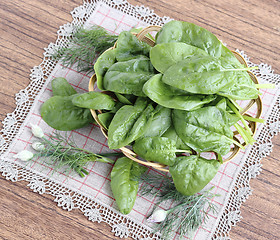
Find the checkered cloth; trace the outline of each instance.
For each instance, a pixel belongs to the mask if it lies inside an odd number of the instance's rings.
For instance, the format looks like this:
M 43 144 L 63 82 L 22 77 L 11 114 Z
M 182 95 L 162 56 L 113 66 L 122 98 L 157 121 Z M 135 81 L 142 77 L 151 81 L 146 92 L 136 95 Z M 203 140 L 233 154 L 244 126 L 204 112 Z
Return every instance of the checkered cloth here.
M 40 115 L 40 105 L 52 96 L 52 92 L 50 82 L 57 77 L 65 77 L 77 91 L 81 93 L 86 92 L 90 76 L 80 73 L 75 70 L 75 65 L 70 68 L 68 68 L 58 63 L 50 75 L 43 90 L 38 96 L 19 133 L 6 154 L 5 159 L 11 162 L 15 162 L 45 177 L 55 180 L 60 184 L 76 191 L 78 190 L 82 194 L 98 200 L 107 207 L 118 209 L 110 188 L 110 175 L 113 165 L 108 163 L 101 163 L 97 162 L 89 164 L 86 168 L 90 174 L 83 178 L 74 173 L 66 174 L 64 170 L 54 172 L 51 163 L 46 159 L 38 158 L 31 162 L 26 163 L 12 157 L 16 154 L 24 149 L 32 151 L 31 144 L 37 139 L 31 134 L 29 122 L 40 126 L 46 134 L 54 133 L 54 129 L 50 128 L 42 119 Z M 206 239 L 210 239 L 218 223 L 225 206 L 230 196 L 229 195 L 235 181 L 238 177 L 239 171 L 251 148 L 243 150 L 231 161 L 222 165 L 214 179 L 206 186 L 206 190 L 214 186 L 214 193 L 221 195 L 212 199 L 212 202 L 216 204 L 218 210 L 217 214 L 210 214 L 207 224 L 201 226 L 195 234 L 193 238 L 197 240 Z M 104 4 L 98 4 L 93 12 L 85 24 L 85 27 L 95 24 L 103 27 L 112 33 L 117 34 L 124 30 L 129 30 L 134 27 L 146 26 L 147 24 L 138 19 L 123 13 Z M 98 126 L 94 124 L 90 124 L 89 126 L 68 132 L 68 138 L 73 138 L 80 147 L 96 153 L 100 153 L 113 152 L 108 147 L 106 138 L 102 134 Z M 142 196 L 138 195 L 136 202 L 129 216 L 132 220 L 145 226 L 150 226 L 146 218 L 151 214 L 156 199 L 152 197 Z M 276 100 L 277 93 L 277 89 L 267 89 L 262 91 L 263 110 L 262 117 L 264 118 L 269 115 Z M 154 169 L 149 169 L 149 174 L 164 174 Z M 248 112 L 254 117 L 256 109 L 254 107 Z M 259 125 L 256 138 L 261 131 L 262 126 Z

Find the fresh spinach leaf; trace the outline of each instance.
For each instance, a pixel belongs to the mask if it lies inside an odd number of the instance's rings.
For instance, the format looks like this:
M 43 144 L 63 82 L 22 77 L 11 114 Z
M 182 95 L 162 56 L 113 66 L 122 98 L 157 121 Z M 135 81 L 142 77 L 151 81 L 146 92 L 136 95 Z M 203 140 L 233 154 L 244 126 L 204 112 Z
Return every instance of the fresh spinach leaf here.
M 149 52 L 151 48 L 148 44 L 141 41 L 137 39 L 137 37 L 131 33 L 127 31 L 124 31 L 120 33 L 120 34 L 117 41 L 116 51 L 116 55 L 117 61 L 127 61 L 135 58 L 139 55 L 149 56 Z
M 150 137 L 161 136 L 170 126 L 172 121 L 171 120 L 171 109 L 163 107 L 164 106 L 158 105 L 157 106 L 152 114 L 152 118 L 150 123 L 143 136 L 144 137 Z
M 192 149 L 184 143 L 177 134 L 174 128 L 173 123 L 162 136 L 163 137 L 164 137 L 168 138 L 176 142 L 176 147 L 177 149 L 186 150 L 188 151 Z
M 147 137 L 136 140 L 133 146 L 133 150 L 136 151 L 134 152 L 144 159 L 148 161 L 152 161 L 161 163 L 170 166 L 168 165 L 173 165 L 175 162 L 177 149 L 176 148 L 176 142 L 171 139 L 170 139 L 163 137 Z
M 168 85 L 162 82 L 162 74 L 157 74 L 152 77 L 145 83 L 143 87 L 143 91 L 150 99 L 159 104 L 167 108 L 171 108 L 190 111 L 197 109 L 203 106 L 203 105 L 212 101 L 217 97 L 213 95 L 202 95 L 197 94 L 195 95 Z M 177 75 L 175 72 L 173 75 Z
M 136 99 L 134 99 L 135 97 L 134 95 L 130 95 L 126 94 L 124 95 L 119 93 L 115 93 L 116 96 L 119 101 L 120 102 L 124 104 L 132 105 L 133 104 L 132 102 L 134 101 L 131 101 Z
M 53 94 L 55 96 L 70 96 L 77 93 L 77 92 L 66 79 L 61 77 L 56 77 L 58 78 L 53 79 L 51 83 Z
M 242 66 L 229 49 L 223 45 L 220 41 L 214 34 L 207 30 L 199 26 L 192 23 L 179 21 L 170 21 L 163 26 L 156 36 L 156 44 L 172 42 L 182 42 L 199 48 L 203 50 L 211 56 L 218 58 L 221 58 L 230 63 L 233 67 L 238 67 Z
M 109 148 L 113 149 L 117 149 L 127 145 L 136 139 L 140 133 L 144 134 L 144 130 L 138 127 L 142 126 L 147 121 L 148 116 L 143 115 L 143 111 L 146 113 L 144 110 L 147 106 L 148 101 L 143 98 L 139 98 L 136 102 L 134 106 L 129 105 L 125 105 L 118 110 L 114 116 L 108 130 L 108 142 Z M 153 110 L 149 107 L 146 112 Z M 132 132 L 135 130 L 137 132 Z
M 95 64 L 94 65 L 94 70 L 96 75 L 97 83 L 97 87 L 101 90 L 105 90 L 103 84 L 103 80 L 104 76 L 107 71 L 116 61 L 116 50 L 114 49 L 109 49 L 99 56 Z
M 209 56 L 193 56 L 179 62 L 175 65 L 171 66 L 164 74 L 162 78 L 163 82 L 169 85 L 183 90 L 189 92 L 199 94 L 214 94 L 233 85 L 237 79 L 237 71 L 229 71 L 223 68 L 219 62 L 219 60 L 213 57 Z
M 98 114 L 98 119 L 100 123 L 101 123 L 104 128 L 108 130 L 110 124 L 114 116 L 114 113 L 110 112 L 108 112 L 104 113 Z
M 167 42 L 169 43 L 164 43 L 158 44 L 151 48 L 150 53 L 150 59 L 152 64 L 156 70 L 162 73 L 163 73 L 170 67 L 187 58 L 191 56 L 198 55 L 208 55 L 205 51 L 201 49 L 191 45 L 181 42 Z
M 221 164 L 216 160 L 211 160 L 205 159 L 196 155 L 192 155 L 190 156 L 186 156 L 178 157 L 175 164 L 169 168 L 170 173 L 173 179 L 175 186 L 178 191 L 184 195 L 192 195 L 202 190 L 214 177 L 216 175 Z
M 144 84 L 148 80 L 154 75 L 154 70 L 150 62 L 149 58 L 144 56 L 140 56 L 135 59 L 130 60 L 122 62 L 118 62 L 112 65 L 108 70 L 105 75 L 103 84 L 105 89 L 111 91 L 124 94 L 132 94 L 138 96 L 145 96 L 142 90 Z
M 247 72 L 238 72 L 236 73 L 237 77 L 236 80 L 233 85 L 223 89 L 218 92 L 217 94 L 223 96 L 233 99 L 238 100 L 247 100 L 254 99 L 258 98 L 259 91 L 258 90 L 255 85 L 255 84 L 251 79 Z
M 50 126 L 55 129 L 64 131 L 68 131 L 84 127 L 93 121 L 93 119 L 89 109 L 81 108 L 73 105 L 72 100 L 77 94 L 69 96 L 54 96 L 50 98 L 44 103 L 42 105 L 40 111 L 42 117 L 45 122 Z
M 111 172 L 111 188 L 115 199 L 121 213 L 126 214 L 130 213 L 134 205 L 136 198 L 138 190 L 139 181 L 136 179 L 139 179 L 141 175 L 145 172 L 147 168 L 143 166 L 141 166 L 136 162 L 128 158 L 124 157 L 118 159 L 115 163 Z
M 213 106 L 209 106 L 190 112 L 179 110 L 173 110 L 172 117 L 173 122 L 175 130 L 178 135 L 182 141 L 193 149 L 198 152 L 202 152 L 213 151 L 219 154 L 223 155 L 227 154 L 230 150 L 230 145 L 235 141 L 231 138 L 233 137 L 233 133 L 229 126 L 237 119 L 231 115 L 223 110 Z
M 90 91 L 92 92 L 89 92 L 77 95 L 72 99 L 72 103 L 76 106 L 78 107 L 91 109 L 98 110 L 100 109 L 105 110 L 111 110 L 115 107 L 116 103 L 111 96 L 108 95 L 100 92 L 96 92 Z

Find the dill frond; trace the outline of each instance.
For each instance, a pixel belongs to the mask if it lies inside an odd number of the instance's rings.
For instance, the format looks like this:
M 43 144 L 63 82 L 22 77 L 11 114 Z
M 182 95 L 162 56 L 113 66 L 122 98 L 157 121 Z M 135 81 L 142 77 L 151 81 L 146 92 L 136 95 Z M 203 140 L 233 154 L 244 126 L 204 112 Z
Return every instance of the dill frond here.
M 69 138 L 66 136 L 62 136 L 60 133 L 56 132 L 48 137 L 49 138 L 44 137 L 40 139 L 41 146 L 36 155 L 38 157 L 44 157 L 50 159 L 52 164 L 54 164 L 54 172 L 65 166 L 68 170 L 73 170 L 79 174 L 82 177 L 89 174 L 86 170 L 85 167 L 87 163 L 97 161 L 107 163 L 114 163 L 114 161 L 106 156 L 120 156 L 121 153 L 96 154 L 82 148 L 79 148 L 74 141 L 74 139 Z
M 161 222 L 154 228 L 154 232 L 160 232 L 164 240 L 165 239 L 169 239 L 176 231 L 181 239 L 184 236 L 189 236 L 187 237 L 192 238 L 193 233 L 201 226 L 206 223 L 209 217 L 209 214 L 216 212 L 216 205 L 212 202 L 212 198 L 218 195 L 211 193 L 212 188 L 206 191 L 189 196 L 185 196 L 177 191 L 171 177 L 158 175 L 146 174 L 139 179 L 147 186 L 141 187 L 141 192 L 143 195 L 150 194 L 154 197 L 157 197 L 156 205 L 159 205 L 163 203 L 168 201 L 172 201 L 175 207 L 166 210 L 167 214 L 166 218 Z
M 81 28 L 77 28 L 74 32 L 68 47 L 62 47 L 57 50 L 52 56 L 55 60 L 61 60 L 63 65 L 67 67 L 71 66 L 75 63 L 77 63 L 77 71 L 80 72 L 90 73 L 94 71 L 93 68 L 94 62 L 98 54 L 102 54 L 104 51 L 113 46 L 117 39 L 117 36 L 109 33 L 103 28 L 95 25 L 88 29 Z

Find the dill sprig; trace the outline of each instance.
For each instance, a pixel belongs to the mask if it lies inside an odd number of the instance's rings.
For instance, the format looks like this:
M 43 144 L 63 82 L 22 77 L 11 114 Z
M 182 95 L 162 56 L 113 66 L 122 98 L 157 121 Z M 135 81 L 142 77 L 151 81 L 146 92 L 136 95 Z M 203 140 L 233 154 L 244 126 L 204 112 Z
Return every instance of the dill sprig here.
M 54 169 L 55 171 L 64 167 L 71 169 L 75 171 L 82 177 L 89 174 L 85 167 L 87 163 L 97 161 L 107 163 L 114 163 L 114 161 L 106 156 L 120 156 L 121 153 L 117 153 L 96 154 L 84 149 L 77 146 L 73 139 L 66 137 L 68 136 L 63 136 L 57 132 L 53 134 L 49 135 L 49 137 L 44 137 L 39 140 L 39 142 L 36 142 L 36 146 L 32 145 L 34 149 L 39 153 L 33 156 L 42 157 L 46 157 L 51 160 L 55 167 Z
M 183 195 L 177 191 L 171 177 L 165 176 L 156 175 L 148 174 L 142 175 L 140 182 L 141 181 L 146 184 L 141 188 L 141 194 L 145 195 L 149 194 L 157 198 L 156 205 L 159 205 L 166 202 L 172 202 L 176 206 L 165 211 L 166 216 L 164 220 L 158 224 L 154 229 L 155 232 L 160 232 L 164 239 L 169 239 L 176 231 L 180 238 L 187 235 L 190 239 L 194 232 L 201 226 L 207 222 L 210 213 L 216 212 L 216 205 L 211 201 L 213 197 L 217 196 L 217 194 L 210 193 L 213 188 L 211 188 L 207 191 L 188 196 Z
M 113 46 L 117 39 L 117 36 L 109 33 L 103 28 L 99 26 L 93 25 L 90 29 L 85 29 L 80 27 L 75 30 L 68 47 L 61 47 L 55 51 L 55 53 L 51 56 L 56 60 L 61 60 L 63 65 L 67 67 L 71 66 L 75 63 L 77 63 L 77 71 L 82 72 L 89 73 L 93 72 L 94 61 L 97 55 L 102 53 L 109 48 Z

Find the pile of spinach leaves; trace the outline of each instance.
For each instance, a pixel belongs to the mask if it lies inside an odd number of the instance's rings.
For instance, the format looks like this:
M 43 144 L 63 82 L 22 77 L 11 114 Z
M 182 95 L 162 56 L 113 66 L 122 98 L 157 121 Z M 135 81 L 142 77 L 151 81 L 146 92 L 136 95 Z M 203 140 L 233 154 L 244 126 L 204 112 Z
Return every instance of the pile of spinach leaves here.
M 156 36 L 155 41 L 155 46 L 151 47 L 147 44 L 138 40 L 136 36 L 130 32 L 125 31 L 120 34 L 115 48 L 106 51 L 98 58 L 94 68 L 96 75 L 98 89 L 114 93 L 113 97 L 104 93 L 94 92 L 78 94 L 61 79 L 57 80 L 53 83 L 54 96 L 42 105 L 41 114 L 44 120 L 52 127 L 61 130 L 70 130 L 81 127 L 92 121 L 88 109 L 101 109 L 102 113 L 98 115 L 99 121 L 108 131 L 108 144 L 110 149 L 118 149 L 130 144 L 137 155 L 148 161 L 158 162 L 169 166 L 170 172 L 177 190 L 184 195 L 192 195 L 202 190 L 216 174 L 222 162 L 215 159 L 205 159 L 199 155 L 203 152 L 214 152 L 221 157 L 228 154 L 233 144 L 241 145 L 233 139 L 232 125 L 239 126 L 237 130 L 248 140 L 252 141 L 250 130 L 241 114 L 236 114 L 239 110 L 236 106 L 235 100 L 245 100 L 257 98 L 259 92 L 247 72 L 248 68 L 239 63 L 231 51 L 220 42 L 215 35 L 203 28 L 191 23 L 178 21 L 171 21 L 163 26 Z M 137 178 L 146 170 L 128 158 L 119 158 L 113 167 L 111 185 L 114 196 L 121 212 L 127 215 L 131 210 L 135 200 L 138 188 Z M 244 128 L 237 124 L 240 119 L 244 123 Z M 188 155 L 182 153 L 193 153 Z

